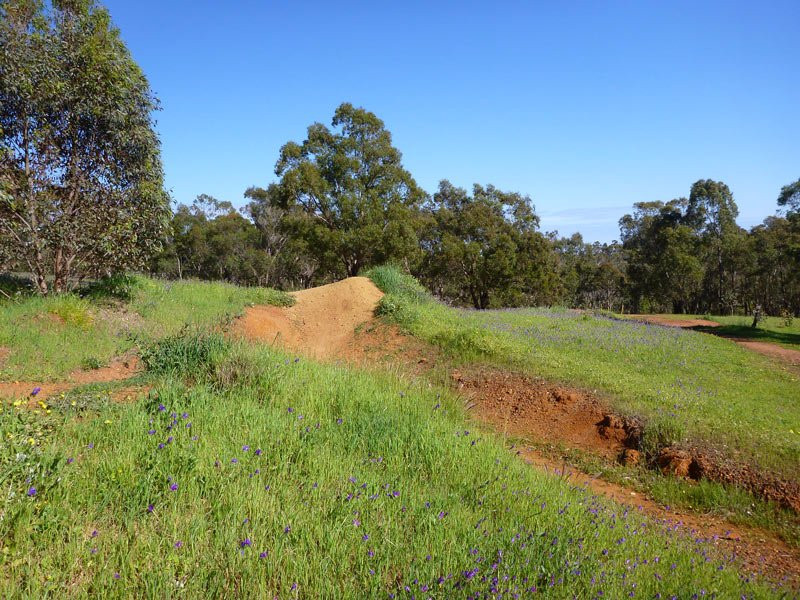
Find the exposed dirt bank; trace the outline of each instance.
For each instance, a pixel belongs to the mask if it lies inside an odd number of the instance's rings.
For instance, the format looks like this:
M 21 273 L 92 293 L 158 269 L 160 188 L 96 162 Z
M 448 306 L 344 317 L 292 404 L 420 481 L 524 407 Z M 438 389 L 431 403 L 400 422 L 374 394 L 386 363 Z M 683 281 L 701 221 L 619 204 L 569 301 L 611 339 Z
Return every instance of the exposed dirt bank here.
M 332 284 L 293 293 L 296 302 L 292 307 L 255 306 L 247 309 L 244 316 L 234 324 L 233 333 L 248 339 L 277 344 L 290 350 L 303 353 L 314 358 L 329 359 L 347 355 L 357 327 L 372 319 L 375 308 L 383 294 L 367 277 L 353 277 Z

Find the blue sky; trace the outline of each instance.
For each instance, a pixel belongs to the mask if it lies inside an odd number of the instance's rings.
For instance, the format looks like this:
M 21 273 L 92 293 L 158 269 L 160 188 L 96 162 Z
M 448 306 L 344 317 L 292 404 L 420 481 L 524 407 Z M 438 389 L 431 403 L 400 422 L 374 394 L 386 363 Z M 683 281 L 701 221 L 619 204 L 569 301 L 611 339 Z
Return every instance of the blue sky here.
M 329 124 L 336 106 L 345 100 L 369 109 L 385 121 L 411 172 L 424 189 L 432 192 L 443 177 L 466 188 L 477 182 L 531 195 L 545 231 L 581 232 L 588 241 L 617 239 L 617 220 L 637 202 L 686 196 L 695 180 L 709 177 L 728 182 L 740 207 L 739 223 L 748 228 L 774 212 L 780 187 L 800 177 L 800 41 L 800 1 L 779 2 L 603 2 L 365 3 L 109 0 L 105 4 L 164 107 L 157 116 L 167 183 L 176 201 L 188 203 L 201 192 L 241 205 L 246 187 L 270 183 L 280 146 L 290 140 L 302 141 L 307 126 L 316 121 Z

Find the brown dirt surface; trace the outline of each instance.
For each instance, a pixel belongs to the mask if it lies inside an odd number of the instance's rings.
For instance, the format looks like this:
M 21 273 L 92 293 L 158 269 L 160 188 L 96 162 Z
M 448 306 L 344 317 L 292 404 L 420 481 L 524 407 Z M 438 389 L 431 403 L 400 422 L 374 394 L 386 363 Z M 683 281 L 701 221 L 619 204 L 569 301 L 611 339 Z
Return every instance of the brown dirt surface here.
M 512 447 L 525 462 L 554 475 L 565 479 L 574 485 L 585 488 L 595 494 L 606 497 L 631 508 L 672 529 L 676 528 L 694 539 L 701 539 L 714 546 L 721 555 L 734 557 L 742 564 L 744 572 L 761 575 L 773 581 L 784 581 L 795 589 L 800 587 L 800 549 L 790 546 L 772 534 L 755 528 L 734 525 L 722 518 L 714 515 L 696 513 L 661 505 L 642 494 L 620 485 L 603 480 L 585 473 L 565 463 L 556 461 L 529 447 L 516 448 Z
M 665 326 L 682 328 L 705 327 L 720 327 L 719 323 L 713 321 L 701 319 L 676 319 L 662 315 L 648 314 L 629 314 L 626 318 L 637 321 L 653 324 Z
M 292 307 L 256 306 L 247 309 L 243 317 L 234 324 L 233 333 L 247 339 L 281 345 L 289 350 L 302 353 L 313 358 L 324 359 L 346 358 L 350 354 L 357 328 L 373 318 L 374 310 L 383 294 L 367 277 L 353 277 L 334 283 L 292 293 L 296 303 Z
M 619 457 L 635 429 L 632 423 L 608 413 L 599 399 L 588 392 L 563 387 L 543 380 L 512 373 L 496 371 L 483 371 L 469 374 L 453 373 L 453 379 L 459 389 L 468 399 L 470 411 L 478 418 L 493 425 L 496 429 L 505 434 L 533 438 L 550 443 L 562 444 L 588 451 L 613 459 Z
M 139 361 L 137 355 L 129 354 L 112 360 L 108 366 L 86 371 L 80 370 L 72 372 L 64 382 L 42 383 L 31 381 L 0 382 L 0 398 L 15 399 L 30 397 L 32 401 L 40 400 L 50 396 L 62 393 L 80 385 L 117 381 L 129 378 L 136 374 L 139 369 Z M 31 396 L 32 391 L 37 387 L 41 388 L 36 397 Z

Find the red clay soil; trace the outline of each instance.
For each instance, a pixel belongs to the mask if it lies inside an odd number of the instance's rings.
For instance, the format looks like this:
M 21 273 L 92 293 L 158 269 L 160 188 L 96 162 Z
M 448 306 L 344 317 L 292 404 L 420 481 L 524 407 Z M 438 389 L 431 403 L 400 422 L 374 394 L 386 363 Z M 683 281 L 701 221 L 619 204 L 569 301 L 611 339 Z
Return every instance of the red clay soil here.
M 550 443 L 561 444 L 599 454 L 607 458 L 616 459 L 625 448 L 629 434 L 626 430 L 624 421 L 613 418 L 597 398 L 585 392 L 552 384 L 540 379 L 531 378 L 512 373 L 496 371 L 484 371 L 466 375 L 455 371 L 452 376 L 458 390 L 469 399 L 471 413 L 482 421 L 490 423 L 504 435 L 531 437 Z
M 287 349 L 304 354 L 313 358 L 328 359 L 344 358 L 348 353 L 355 334 L 356 328 L 372 319 L 375 308 L 383 294 L 367 277 L 352 277 L 335 283 L 293 293 L 296 303 L 290 307 L 257 306 L 247 309 L 243 317 L 234 324 L 233 333 L 247 339 L 279 345 Z
M 128 379 L 138 372 L 139 364 L 138 357 L 132 354 L 113 359 L 108 366 L 97 369 L 85 371 L 81 370 L 72 372 L 66 381 L 50 383 L 42 383 L 31 381 L 0 382 L 0 398 L 15 399 L 29 397 L 32 402 L 65 392 L 77 386 L 95 383 L 104 383 Z M 36 396 L 30 396 L 36 387 L 41 388 Z

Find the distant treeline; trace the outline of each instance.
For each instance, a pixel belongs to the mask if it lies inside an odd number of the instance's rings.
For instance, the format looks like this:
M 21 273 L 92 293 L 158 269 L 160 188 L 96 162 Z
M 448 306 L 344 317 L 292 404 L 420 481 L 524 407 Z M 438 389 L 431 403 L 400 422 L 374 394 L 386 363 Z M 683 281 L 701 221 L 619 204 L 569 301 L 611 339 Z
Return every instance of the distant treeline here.
M 241 210 L 203 194 L 190 206 L 180 205 L 172 218 L 171 236 L 150 266 L 155 273 L 171 277 L 195 277 L 294 289 L 317 285 L 354 274 L 373 265 L 394 262 L 414 274 L 438 296 L 452 303 L 476 308 L 552 304 L 633 312 L 751 313 L 757 305 L 769 314 L 800 313 L 800 180 L 781 189 L 776 203 L 784 216 L 772 216 L 748 232 L 736 224 L 738 210 L 730 189 L 722 182 L 704 179 L 693 184 L 688 197 L 662 202 L 641 202 L 620 219 L 621 243 L 586 243 L 578 233 L 568 238 L 539 231 L 539 220 L 529 197 L 477 184 L 469 191 L 443 180 L 432 196 L 421 190 L 406 169 L 382 121 L 366 110 L 345 103 L 336 110 L 331 128 L 316 123 L 309 127 L 306 141 L 283 145 L 276 166 L 277 183 L 244 192 L 250 202 Z

